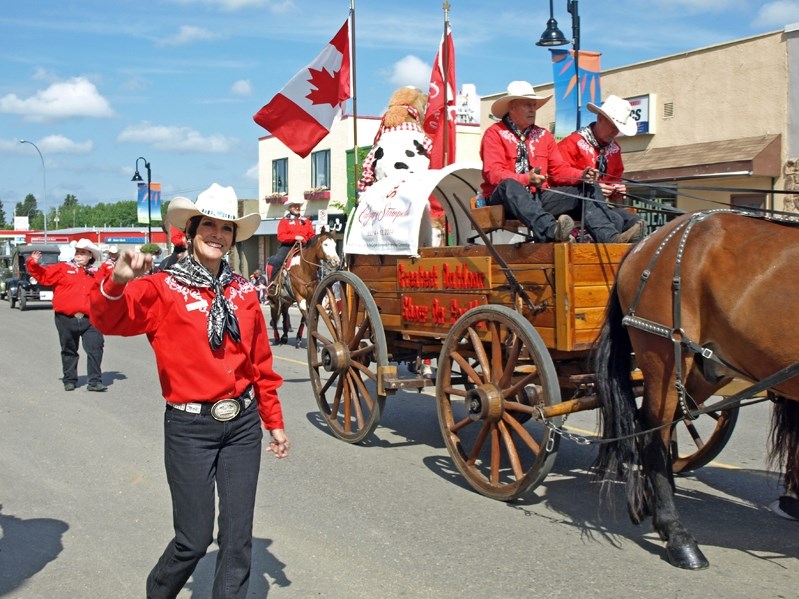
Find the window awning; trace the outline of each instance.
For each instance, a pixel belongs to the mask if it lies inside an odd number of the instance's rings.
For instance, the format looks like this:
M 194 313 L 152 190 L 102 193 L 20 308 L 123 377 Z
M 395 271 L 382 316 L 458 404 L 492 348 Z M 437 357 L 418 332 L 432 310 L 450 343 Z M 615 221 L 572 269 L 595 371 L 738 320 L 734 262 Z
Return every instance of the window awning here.
M 637 152 L 624 152 L 623 157 L 625 168 L 625 178 L 640 181 L 667 180 L 739 174 L 774 177 L 780 176 L 782 169 L 780 133 L 761 136 L 651 149 Z

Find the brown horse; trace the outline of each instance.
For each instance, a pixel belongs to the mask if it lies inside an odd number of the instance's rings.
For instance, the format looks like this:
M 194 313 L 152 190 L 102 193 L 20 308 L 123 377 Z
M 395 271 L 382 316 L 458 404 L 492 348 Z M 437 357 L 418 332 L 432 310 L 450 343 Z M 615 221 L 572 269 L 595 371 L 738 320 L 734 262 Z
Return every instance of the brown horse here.
M 782 398 L 799 400 L 799 379 L 794 377 L 799 369 L 799 322 L 793 309 L 799 293 L 799 228 L 735 210 L 713 210 L 681 216 L 650 235 L 630 250 L 619 269 L 595 355 L 597 390 L 600 400 L 603 444 L 595 465 L 597 476 L 605 481 L 625 480 L 629 514 L 636 524 L 651 514 L 654 527 L 665 542 L 669 561 L 680 568 L 697 569 L 708 567 L 708 562 L 681 520 L 675 505 L 670 438 L 674 422 L 691 416 L 707 399 L 734 377 L 756 382 Z M 771 457 L 785 468 L 786 487 L 798 489 L 799 481 L 799 402 L 778 401 L 772 421 Z M 644 392 L 639 411 L 631 383 L 632 351 L 644 378 Z M 717 400 L 710 400 L 711 407 L 718 408 Z
M 288 311 L 290 306 L 297 303 L 301 313 L 301 321 L 297 329 L 295 347 L 300 347 L 307 315 L 307 299 L 312 295 L 323 269 L 334 270 L 340 266 L 341 260 L 337 253 L 335 239 L 331 233 L 323 232 L 311 239 L 304 247 L 299 246 L 297 253 L 290 253 L 285 265 L 277 276 L 268 296 L 271 308 L 271 323 L 273 330 L 274 344 L 288 343 L 289 316 Z M 281 315 L 283 320 L 283 335 L 279 335 L 277 323 Z

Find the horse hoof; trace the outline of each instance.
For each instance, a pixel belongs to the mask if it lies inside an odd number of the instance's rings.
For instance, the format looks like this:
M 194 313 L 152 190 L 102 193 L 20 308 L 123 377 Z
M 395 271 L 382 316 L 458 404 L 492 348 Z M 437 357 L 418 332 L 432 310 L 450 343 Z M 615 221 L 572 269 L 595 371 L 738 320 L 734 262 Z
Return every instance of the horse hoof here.
M 708 568 L 709 563 L 699 548 L 694 544 L 687 544 L 689 545 L 671 546 L 667 547 L 667 555 L 670 563 L 674 566 L 683 569 L 698 570 Z

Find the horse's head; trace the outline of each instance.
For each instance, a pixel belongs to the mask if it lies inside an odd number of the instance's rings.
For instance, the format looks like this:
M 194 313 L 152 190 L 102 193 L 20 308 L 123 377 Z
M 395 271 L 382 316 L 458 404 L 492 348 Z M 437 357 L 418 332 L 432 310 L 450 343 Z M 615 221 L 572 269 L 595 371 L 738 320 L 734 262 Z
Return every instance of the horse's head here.
M 337 251 L 335 239 L 331 233 L 325 232 L 318 235 L 318 243 L 321 250 L 321 254 L 320 258 L 328 263 L 335 269 L 339 267 L 341 263 L 341 259 L 338 254 Z

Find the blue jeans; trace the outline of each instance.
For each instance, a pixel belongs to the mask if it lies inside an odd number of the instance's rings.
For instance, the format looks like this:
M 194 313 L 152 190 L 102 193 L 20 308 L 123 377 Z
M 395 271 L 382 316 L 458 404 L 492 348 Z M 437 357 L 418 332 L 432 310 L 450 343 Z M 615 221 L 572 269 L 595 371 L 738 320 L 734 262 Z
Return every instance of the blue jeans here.
M 172 498 L 174 536 L 148 577 L 146 589 L 148 599 L 175 598 L 186 583 L 213 540 L 215 509 L 215 489 L 219 497 L 218 540 L 219 547 L 212 593 L 213 599 L 246 598 L 249 581 L 252 550 L 252 534 L 255 498 L 260 464 L 263 434 L 255 400 L 234 419 L 226 422 L 219 422 L 210 415 L 194 414 L 167 406 L 164 418 L 165 442 L 165 467 Z

